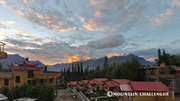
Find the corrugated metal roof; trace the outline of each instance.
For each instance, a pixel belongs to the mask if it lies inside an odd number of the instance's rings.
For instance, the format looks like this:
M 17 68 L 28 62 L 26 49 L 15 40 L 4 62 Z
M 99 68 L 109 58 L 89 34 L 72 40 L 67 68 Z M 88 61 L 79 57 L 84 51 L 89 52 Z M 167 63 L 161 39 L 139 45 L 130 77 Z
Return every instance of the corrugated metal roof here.
M 121 91 L 127 91 L 128 92 L 133 91 L 133 90 L 129 84 L 120 84 L 119 86 Z

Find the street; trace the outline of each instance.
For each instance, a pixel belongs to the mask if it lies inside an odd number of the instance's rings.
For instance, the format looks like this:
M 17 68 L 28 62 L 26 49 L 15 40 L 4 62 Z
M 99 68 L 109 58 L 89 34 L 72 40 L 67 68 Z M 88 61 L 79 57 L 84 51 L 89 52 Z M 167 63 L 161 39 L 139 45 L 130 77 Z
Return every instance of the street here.
M 78 101 L 77 98 L 73 98 L 70 93 L 69 89 L 66 89 L 62 90 L 58 90 L 58 95 L 55 99 L 55 101 Z

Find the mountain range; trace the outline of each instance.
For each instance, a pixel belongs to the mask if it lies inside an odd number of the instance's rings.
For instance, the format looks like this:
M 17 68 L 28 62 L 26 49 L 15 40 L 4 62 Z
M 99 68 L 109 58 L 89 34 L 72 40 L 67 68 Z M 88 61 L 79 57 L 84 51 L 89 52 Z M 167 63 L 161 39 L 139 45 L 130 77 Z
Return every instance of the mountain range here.
M 110 66 L 112 63 L 119 64 L 128 60 L 131 61 L 132 58 L 136 58 L 141 64 L 147 66 L 147 65 L 152 66 L 156 64 L 155 62 L 146 61 L 144 58 L 136 56 L 137 55 L 131 54 L 127 54 L 129 55 L 119 56 L 115 56 L 108 59 L 108 62 Z M 0 63 L 2 64 L 3 68 L 8 68 L 7 65 L 11 65 L 12 63 L 14 66 L 14 62 L 18 62 L 21 63 L 25 61 L 26 61 L 26 59 L 17 54 L 12 54 L 14 55 L 8 55 L 8 58 L 4 59 L 1 59 Z M 95 69 L 98 65 L 101 66 L 104 64 L 104 57 L 102 57 L 97 59 L 92 59 L 84 61 L 73 62 L 74 64 L 82 62 L 84 68 L 86 68 L 88 65 L 90 69 Z M 65 68 L 72 67 L 72 63 L 63 63 L 59 64 L 51 65 L 47 66 L 47 70 L 52 71 L 60 71 L 60 70 Z M 37 66 L 40 67 L 44 66 L 44 64 L 38 60 L 34 61 L 28 61 L 31 63 L 41 63 Z
M 1 63 L 3 68 L 8 68 L 8 65 L 15 65 L 14 62 L 22 63 L 27 60 L 26 59 L 26 58 L 19 56 L 21 55 L 16 54 L 12 54 L 7 56 L 9 57 L 5 59 L 1 59 L 0 62 Z M 34 64 L 38 63 L 40 64 L 36 67 L 40 67 L 44 66 L 44 64 L 38 60 L 34 61 L 29 61 L 29 62 Z

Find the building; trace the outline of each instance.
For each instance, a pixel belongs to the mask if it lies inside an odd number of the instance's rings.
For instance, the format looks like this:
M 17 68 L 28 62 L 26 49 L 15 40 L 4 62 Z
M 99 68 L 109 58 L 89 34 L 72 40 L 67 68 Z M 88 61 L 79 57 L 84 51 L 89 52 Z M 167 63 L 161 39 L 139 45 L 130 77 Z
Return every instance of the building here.
M 119 85 L 122 84 L 127 84 L 131 81 L 130 80 L 124 79 L 111 79 L 113 80 L 106 81 L 104 84 L 104 89 L 107 93 L 109 91 L 120 92 L 120 90 Z
M 156 82 L 152 81 L 148 82 L 143 81 L 143 82 L 127 80 L 128 79 L 115 79 L 109 80 L 105 78 L 100 78 L 98 79 L 86 80 L 84 81 L 88 81 L 87 84 L 89 89 L 92 89 L 98 91 L 98 89 L 101 90 L 105 90 L 107 92 L 111 91 L 117 93 L 115 92 L 124 93 L 128 93 L 132 94 L 136 93 L 138 95 L 131 95 L 117 96 L 119 99 L 119 101 L 179 101 L 178 99 L 174 100 L 172 97 L 172 89 L 168 87 L 161 82 Z M 71 85 L 83 85 L 83 81 L 79 81 L 77 84 L 77 81 L 71 82 L 66 84 Z M 165 96 L 161 96 L 162 92 Z M 156 94 L 157 95 L 152 95 L 152 94 Z
M 104 85 L 104 89 L 106 92 L 110 91 L 117 92 L 117 90 L 118 86 L 113 83 L 112 81 L 107 81 L 109 82 L 105 82 Z
M 80 88 L 84 87 L 84 82 L 80 81 L 78 81 L 77 84 L 78 87 Z
M 89 80 L 83 80 L 80 82 L 83 82 L 83 86 L 86 87 L 87 87 L 88 81 Z
M 88 88 L 96 90 L 94 89 L 98 88 L 96 87 L 96 83 L 93 81 L 89 81 L 88 84 Z
M 24 84 L 26 84 L 39 85 L 44 84 L 48 86 L 55 87 L 53 88 L 57 89 L 56 84 L 57 86 L 57 82 L 58 77 L 59 79 L 60 73 L 44 73 L 43 71 L 44 67 L 37 67 L 38 64 L 33 64 L 28 62 L 18 63 L 15 62 L 16 66 L 7 66 L 13 71 L 11 72 L 1 72 L 0 75 L 0 88 L 5 87 L 9 87 L 7 88 L 11 89 L 16 86 L 20 86 Z
M 150 68 L 147 68 L 145 72 L 146 76 L 146 80 L 149 81 L 159 81 L 166 85 L 167 87 L 172 88 L 172 93 L 173 99 L 180 99 L 180 85 L 179 87 L 180 83 L 180 68 L 175 66 L 165 66 L 165 64 L 163 65 Z
M 106 78 L 95 78 L 97 79 L 93 79 L 89 81 L 89 84 L 90 88 L 91 88 L 95 90 L 103 90 L 104 88 L 104 82 L 109 80 Z
M 118 85 L 120 86 L 121 93 L 122 92 L 133 92 L 137 94 L 137 96 L 126 96 L 120 97 L 120 99 L 125 101 L 125 100 L 134 101 L 173 101 L 171 95 L 171 89 L 170 89 L 162 83 L 160 82 L 140 82 L 132 81 L 127 84 Z M 157 94 L 163 94 L 164 92 L 164 96 L 159 95 L 158 97 Z M 157 95 L 154 95 L 155 94 Z
M 69 85 L 69 86 L 73 87 L 77 87 L 78 85 L 77 81 L 73 81 L 68 83 Z
M 72 81 L 67 83 L 67 86 L 72 87 L 76 87 L 83 88 L 87 86 L 88 86 L 88 82 L 90 81 L 87 80 L 84 80 L 80 81 Z

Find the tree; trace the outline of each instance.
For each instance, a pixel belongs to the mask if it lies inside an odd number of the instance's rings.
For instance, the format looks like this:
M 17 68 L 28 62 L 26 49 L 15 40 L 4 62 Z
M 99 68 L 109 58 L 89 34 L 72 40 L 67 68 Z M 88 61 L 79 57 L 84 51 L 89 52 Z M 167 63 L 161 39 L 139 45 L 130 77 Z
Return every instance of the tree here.
M 139 80 L 144 80 L 144 74 L 141 68 L 141 64 L 140 63 L 137 59 L 134 58 L 133 57 L 131 62 L 127 61 L 116 67 L 118 68 L 114 70 L 113 69 L 112 74 L 113 79 L 114 77 L 118 79 L 126 79 L 138 81 Z
M 121 69 L 122 68 L 121 65 L 119 65 L 113 69 L 111 73 L 111 78 L 115 79 L 119 79 L 122 78 Z
M 64 68 L 63 76 L 64 80 L 64 84 L 65 83 L 67 79 L 66 78 L 66 69 Z
M 36 86 L 28 85 L 24 84 L 24 85 L 14 87 L 12 90 L 10 90 L 7 88 L 2 88 L 1 93 L 5 95 L 9 98 L 10 101 L 14 99 L 22 97 L 26 97 L 37 98 L 38 100 L 39 101 L 54 101 L 55 96 L 54 95 L 54 88 L 50 87 L 45 86 L 47 85 Z
M 115 61 L 113 64 L 113 67 L 116 67 Z
M 81 61 L 81 77 L 83 77 L 83 65 Z
M 8 87 L 2 87 L 2 90 L 1 88 L 0 93 L 5 95 L 6 96 L 10 96 L 10 91 Z
M 162 50 L 158 49 L 158 60 L 156 60 L 157 64 L 160 65 L 161 63 L 165 63 L 167 65 L 171 65 L 170 61 L 171 55 L 165 52 L 165 49 L 163 49 L 163 52 L 161 56 L 161 51 Z M 172 62 L 172 61 L 171 60 L 171 62 Z
M 158 52 L 158 59 L 157 62 L 159 66 L 161 63 L 161 51 L 159 47 Z
M 71 71 L 72 78 L 71 76 L 72 79 L 70 80 L 74 80 L 75 76 L 75 72 L 74 65 L 72 62 L 72 73 Z
M 78 68 L 77 75 L 77 81 L 81 80 L 80 79 L 80 66 L 78 62 L 77 64 Z
M 108 57 L 106 55 L 104 58 L 104 67 L 105 71 L 104 75 L 105 77 L 107 72 L 108 66 Z
M 84 75 L 87 76 L 89 72 L 89 66 L 87 65 L 86 69 L 84 71 Z M 84 78 L 86 79 L 85 76 Z
M 96 70 L 100 70 L 100 66 L 98 65 L 96 68 Z
M 104 69 L 106 70 L 108 67 L 108 57 L 106 55 L 104 58 Z

